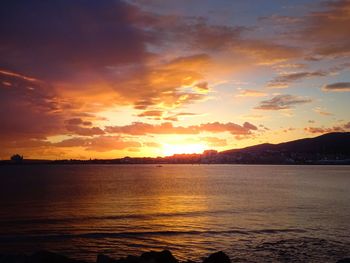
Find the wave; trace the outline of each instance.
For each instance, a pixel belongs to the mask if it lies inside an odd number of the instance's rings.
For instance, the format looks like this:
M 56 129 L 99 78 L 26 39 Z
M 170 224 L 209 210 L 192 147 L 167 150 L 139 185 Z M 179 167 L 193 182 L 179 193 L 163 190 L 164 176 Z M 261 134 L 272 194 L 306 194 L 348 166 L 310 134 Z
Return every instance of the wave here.
M 10 225 L 19 224 L 31 224 L 29 225 L 38 224 L 54 224 L 69 223 L 86 221 L 95 220 L 116 220 L 135 219 L 139 219 L 143 220 L 147 219 L 151 219 L 159 217 L 183 217 L 204 216 L 208 215 L 227 214 L 234 214 L 240 212 L 235 212 L 223 210 L 217 210 L 213 211 L 198 211 L 182 212 L 160 213 L 131 214 L 112 215 L 102 216 L 79 216 L 75 217 L 53 218 L 42 218 L 18 219 L 14 220 L 12 219 L 4 220 L 0 220 L 0 224 L 12 224 Z
M 239 235 L 275 234 L 286 233 L 303 233 L 307 232 L 306 230 L 290 228 L 286 229 L 272 229 L 250 230 L 225 230 L 221 231 L 209 230 L 199 231 L 195 230 L 189 231 L 145 231 L 123 232 L 95 232 L 76 234 L 64 234 L 42 235 L 22 235 L 0 236 L 0 242 L 19 241 L 30 241 L 51 240 L 74 239 L 78 238 L 89 239 L 121 238 L 146 237 L 168 236 L 187 235 L 197 236 L 200 235 Z

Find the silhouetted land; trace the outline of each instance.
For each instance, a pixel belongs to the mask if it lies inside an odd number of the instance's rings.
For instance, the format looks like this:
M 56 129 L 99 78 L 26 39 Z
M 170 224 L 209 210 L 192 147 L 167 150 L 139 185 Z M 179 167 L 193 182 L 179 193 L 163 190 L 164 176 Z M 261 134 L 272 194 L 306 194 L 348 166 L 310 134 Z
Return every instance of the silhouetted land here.
M 248 147 L 240 149 L 235 149 L 219 152 L 212 150 L 208 150 L 201 154 L 177 154 L 172 156 L 151 158 L 152 157 L 127 157 L 115 159 L 65 160 L 22 160 L 20 164 L 115 164 L 350 164 L 350 132 L 345 132 L 341 133 L 330 133 L 313 138 L 308 138 L 277 144 L 271 144 L 267 143 Z M 9 161 L 0 161 L 1 164 L 16 164 L 19 162 Z

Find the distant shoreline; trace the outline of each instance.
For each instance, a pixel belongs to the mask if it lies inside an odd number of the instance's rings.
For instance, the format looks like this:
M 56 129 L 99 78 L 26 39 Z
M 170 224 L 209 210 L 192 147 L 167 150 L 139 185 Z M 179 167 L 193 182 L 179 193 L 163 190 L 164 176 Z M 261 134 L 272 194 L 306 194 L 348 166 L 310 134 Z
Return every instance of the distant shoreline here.
M 171 156 L 159 157 L 127 157 L 111 159 L 93 159 L 85 160 L 73 159 L 51 160 L 42 160 L 26 159 L 22 156 L 18 154 L 13 155 L 10 160 L 6 160 L 0 161 L 0 164 L 134 164 L 151 164 L 155 165 L 170 164 L 246 164 L 287 165 L 350 165 L 350 132 L 343 132 L 341 133 L 329 133 L 317 137 L 301 139 L 278 144 L 272 144 L 266 143 L 239 149 L 233 149 L 220 152 L 213 150 L 207 150 L 200 154 L 176 154 Z
M 331 166 L 342 165 L 346 166 L 350 165 L 350 160 L 334 161 L 317 162 L 297 163 L 185 163 L 187 162 L 179 163 L 143 163 L 137 162 L 121 163 L 110 161 L 112 162 L 106 161 L 102 161 L 92 162 L 80 160 L 68 161 L 70 160 L 50 161 L 39 161 L 31 162 L 31 161 L 20 163 L 21 164 L 10 162 L 12 161 L 0 161 L 0 166 L 24 166 L 47 165 L 73 165 L 71 166 L 78 165 L 114 165 L 118 166 L 125 165 L 129 166 L 136 165 L 146 165 L 153 166 L 161 168 L 162 167 L 158 165 L 204 165 L 202 166 L 209 165 L 272 165 L 299 166 L 297 165 L 308 166 L 313 165 L 322 166 L 333 165 Z

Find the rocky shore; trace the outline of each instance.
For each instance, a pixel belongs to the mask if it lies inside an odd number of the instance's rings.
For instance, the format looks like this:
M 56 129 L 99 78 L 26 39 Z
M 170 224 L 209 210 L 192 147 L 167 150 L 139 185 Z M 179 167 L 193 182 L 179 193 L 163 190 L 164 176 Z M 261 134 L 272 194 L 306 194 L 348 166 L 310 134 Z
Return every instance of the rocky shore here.
M 132 256 L 130 255 L 126 257 L 118 259 L 114 259 L 106 255 L 102 254 L 97 255 L 96 263 L 180 263 L 172 254 L 169 250 L 164 250 L 159 252 L 152 251 L 144 253 L 139 256 Z M 63 255 L 52 252 L 46 251 L 40 251 L 28 256 L 26 255 L 0 255 L 0 263 L 87 263 L 87 262 L 70 258 Z M 230 263 L 231 261 L 229 257 L 223 252 L 219 251 L 210 255 L 201 262 L 206 263 Z M 186 261 L 182 263 L 196 263 L 193 261 Z
M 143 253 L 139 256 L 129 256 L 119 259 L 115 259 L 103 254 L 98 254 L 97 256 L 96 263 L 180 263 L 172 254 L 169 250 L 165 250 L 158 252 L 152 251 Z M 87 263 L 87 262 L 70 258 L 63 255 L 52 252 L 46 251 L 40 251 L 30 255 L 0 255 L 0 263 Z M 233 262 L 224 252 L 220 251 L 210 255 L 205 259 L 197 262 L 207 263 L 229 263 Z M 336 263 L 350 263 L 350 258 L 345 258 L 337 261 Z M 181 263 L 197 263 L 194 261 L 189 260 Z

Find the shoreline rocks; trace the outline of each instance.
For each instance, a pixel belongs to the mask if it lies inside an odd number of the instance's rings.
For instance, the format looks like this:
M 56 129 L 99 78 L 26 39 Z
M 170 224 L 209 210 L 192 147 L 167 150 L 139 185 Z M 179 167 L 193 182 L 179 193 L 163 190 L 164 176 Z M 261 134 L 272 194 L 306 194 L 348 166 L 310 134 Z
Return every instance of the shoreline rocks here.
M 172 254 L 169 250 L 164 250 L 158 252 L 154 251 L 146 252 L 138 256 L 134 256 L 130 255 L 126 257 L 118 259 L 115 259 L 107 255 L 101 254 L 97 255 L 96 263 L 197 263 L 190 260 L 183 262 L 179 262 Z M 73 259 L 63 255 L 56 253 L 48 251 L 40 251 L 30 255 L 0 255 L 0 263 L 89 263 L 82 260 Z M 212 254 L 207 257 L 203 260 L 198 261 L 196 262 L 208 263 L 231 263 L 230 259 L 224 252 L 220 251 Z M 350 263 L 350 258 L 345 258 L 344 259 L 340 259 L 335 263 Z
M 96 263 L 180 263 L 172 254 L 169 250 L 158 251 L 160 252 L 152 251 L 143 253 L 139 256 L 134 256 L 130 255 L 124 258 L 116 259 L 104 254 L 98 254 L 97 256 Z M 0 263 L 89 263 L 85 261 L 73 259 L 63 255 L 56 253 L 48 251 L 40 251 L 28 256 L 24 255 L 0 255 Z M 224 252 L 220 251 L 210 255 L 202 261 L 197 262 L 210 263 L 231 263 L 230 259 Z M 190 261 L 182 263 L 194 263 L 196 262 Z

